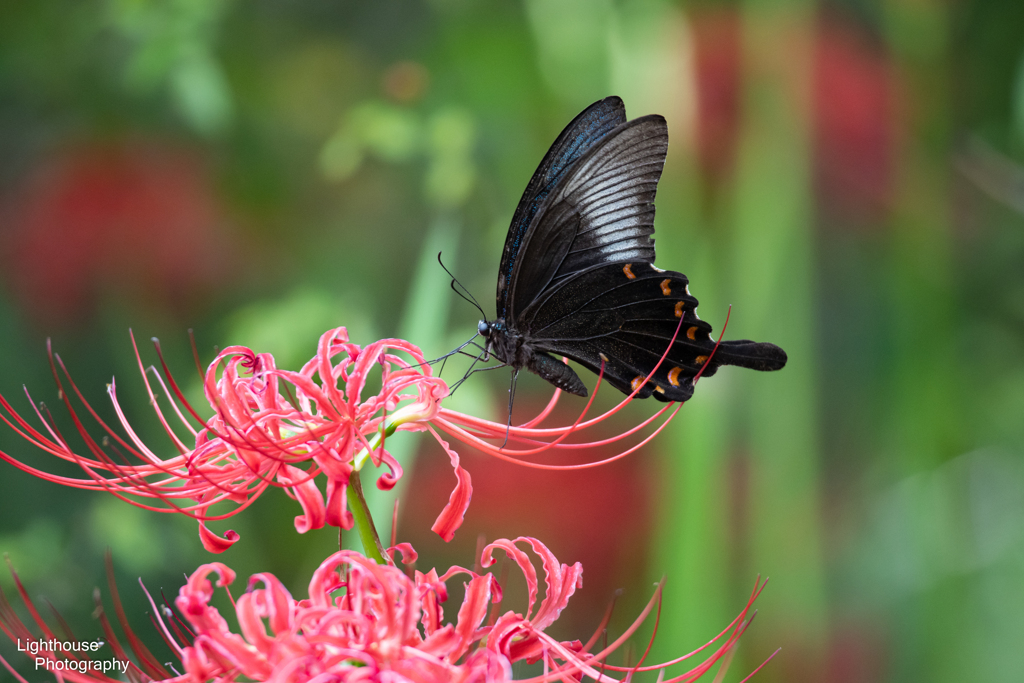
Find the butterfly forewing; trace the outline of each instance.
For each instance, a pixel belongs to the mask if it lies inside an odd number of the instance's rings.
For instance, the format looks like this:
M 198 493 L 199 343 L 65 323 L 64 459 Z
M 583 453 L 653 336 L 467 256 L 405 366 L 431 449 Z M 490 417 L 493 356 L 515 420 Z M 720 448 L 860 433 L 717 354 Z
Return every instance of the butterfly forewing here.
M 609 97 L 590 106 L 575 118 L 562 132 L 550 148 L 528 184 L 514 214 L 505 243 L 499 270 L 497 293 L 497 313 L 499 318 L 507 318 L 507 297 L 513 270 L 518 260 L 523 238 L 546 198 L 573 164 L 612 130 L 626 121 L 625 109 L 620 97 Z
M 599 148 L 582 160 L 567 179 L 561 201 L 575 209 L 582 219 L 570 249 L 555 275 L 556 279 L 602 263 L 630 260 L 653 262 L 655 256 L 653 238 L 655 209 L 654 205 L 655 195 L 666 157 L 668 140 L 665 120 L 659 116 L 648 116 L 628 123 L 617 132 L 613 132 Z
M 518 321 L 528 315 L 528 310 L 541 294 L 561 281 L 593 266 L 618 261 L 653 262 L 655 255 L 653 238 L 654 200 L 667 150 L 667 127 L 662 116 L 647 116 L 620 125 L 593 147 L 570 168 L 547 198 L 523 238 L 519 259 L 512 270 L 508 311 L 522 332 Z

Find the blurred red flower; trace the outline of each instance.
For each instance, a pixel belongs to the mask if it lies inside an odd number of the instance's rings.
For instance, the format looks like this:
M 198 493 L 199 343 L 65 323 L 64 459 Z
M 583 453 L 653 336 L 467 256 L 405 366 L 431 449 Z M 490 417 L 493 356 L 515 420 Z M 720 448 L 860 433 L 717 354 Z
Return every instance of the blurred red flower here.
M 855 23 L 827 13 L 814 25 L 811 116 L 815 180 L 820 205 L 829 220 L 839 218 L 844 222 L 878 220 L 889 206 L 897 130 L 895 94 L 898 90 L 892 65 L 879 40 L 873 40 Z M 743 42 L 741 14 L 731 8 L 695 11 L 692 18 L 695 47 L 698 156 L 703 172 L 714 185 L 728 180 L 734 164 L 743 104 L 742 59 Z
M 739 16 L 735 11 L 723 9 L 697 11 L 692 17 L 695 56 L 695 75 L 697 94 L 697 143 L 698 157 L 704 172 L 714 184 L 723 181 L 732 170 L 739 127 L 741 92 L 741 28 Z
M 857 25 L 826 16 L 818 25 L 813 82 L 815 126 L 814 139 L 816 182 L 820 205 L 829 221 L 840 220 L 845 224 L 877 221 L 884 217 L 891 200 L 897 124 L 894 94 L 899 91 L 894 82 L 895 74 L 879 40 L 871 40 Z
M 234 251 L 204 164 L 198 154 L 164 144 L 152 142 L 97 144 L 62 150 L 41 164 L 21 189 L 6 201 L 3 209 L 9 229 L 0 233 L 0 264 L 6 283 L 30 317 L 46 328 L 83 321 L 102 297 L 137 298 L 141 304 L 179 314 L 197 304 L 203 295 L 230 275 Z

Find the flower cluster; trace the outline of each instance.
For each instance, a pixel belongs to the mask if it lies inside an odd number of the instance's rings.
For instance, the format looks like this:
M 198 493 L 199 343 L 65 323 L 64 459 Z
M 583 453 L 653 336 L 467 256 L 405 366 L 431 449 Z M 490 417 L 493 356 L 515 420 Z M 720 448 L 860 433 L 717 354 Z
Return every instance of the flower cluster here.
M 669 403 L 649 419 L 611 438 L 588 441 L 572 438 L 619 411 L 633 396 L 601 415 L 586 419 L 597 389 L 571 426 L 540 428 L 559 400 L 558 390 L 540 414 L 519 427 L 495 423 L 442 407 L 449 386 L 434 374 L 417 346 L 391 338 L 362 347 L 350 342 L 344 327 L 323 334 L 314 357 L 297 371 L 277 368 L 273 356 L 236 345 L 222 350 L 203 374 L 203 392 L 212 412 L 205 418 L 189 403 L 161 357 L 162 374 L 136 357 L 155 414 L 178 454 L 163 458 L 143 442 L 124 414 L 113 380 L 107 389 L 121 429 L 110 428 L 84 398 L 58 356 L 50 354 L 54 378 L 86 452 L 75 452 L 43 406 L 32 407 L 43 428 L 36 428 L 0 395 L 0 418 L 23 437 L 50 454 L 82 467 L 84 478 L 61 477 L 32 467 L 1 451 L 0 458 L 37 476 L 69 486 L 106 491 L 143 508 L 189 515 L 200 523 L 200 537 L 206 549 L 219 553 L 238 540 L 237 533 L 215 534 L 206 523 L 239 513 L 270 487 L 282 488 L 302 506 L 294 526 L 299 533 L 324 526 L 360 527 L 367 553 L 342 550 L 329 556 L 312 576 L 307 598 L 296 600 L 276 577 L 266 572 L 251 577 L 245 593 L 235 600 L 229 592 L 235 572 L 219 561 L 200 566 L 181 589 L 174 607 L 153 605 L 160 631 L 181 665 L 166 669 L 130 630 L 114 590 L 115 607 L 135 658 L 119 643 L 99 604 L 96 609 L 120 669 L 132 680 L 177 683 L 296 683 L 501 682 L 511 680 L 514 662 L 543 663 L 533 683 L 629 680 L 638 671 L 658 671 L 660 680 L 683 683 L 698 679 L 720 660 L 724 670 L 735 643 L 752 621 L 752 604 L 764 586 L 759 580 L 742 612 L 716 637 L 695 651 L 664 664 L 617 666 L 607 660 L 660 604 L 661 586 L 631 627 L 611 643 L 598 647 L 611 612 L 587 641 L 562 641 L 546 633 L 582 583 L 582 566 L 561 564 L 546 546 L 534 538 L 501 539 L 483 548 L 476 572 L 456 566 L 442 573 L 399 569 L 393 556 L 400 551 L 407 566 L 415 563 L 417 553 L 406 543 L 374 555 L 370 545 L 382 546 L 366 516 L 358 475 L 368 464 L 381 470 L 377 487 L 394 487 L 403 470 L 387 448 L 387 440 L 400 431 L 428 431 L 447 453 L 458 482 L 432 529 L 448 541 L 461 523 L 473 494 L 470 476 L 442 434 L 494 456 L 542 469 L 592 467 L 633 453 L 660 432 L 680 408 Z M 10 639 L 37 644 L 54 636 L 15 575 L 18 591 L 43 639 L 21 621 L 0 590 L 0 627 Z M 81 683 L 112 683 L 87 655 L 36 648 L 59 678 Z M 487 572 L 499 551 L 521 570 L 528 588 L 525 609 L 503 611 L 503 585 Z M 635 436 L 637 442 L 605 460 L 566 466 L 530 460 L 540 453 L 605 445 Z M 464 576 L 465 595 L 454 622 L 444 620 L 449 581 Z M 213 604 L 214 578 L 232 600 L 236 630 Z M 669 677 L 666 669 L 708 650 L 707 658 L 689 671 Z M 83 415 L 91 417 L 105 433 L 99 441 L 89 433 Z M 528 549 L 540 559 L 546 588 L 540 601 L 538 572 Z M 0 661 L 20 683 L 27 683 L 2 656 Z
M 79 465 L 87 476 L 81 478 L 61 477 L 30 466 L 1 451 L 0 458 L 32 474 L 66 485 L 109 492 L 142 508 L 187 514 L 199 521 L 201 541 L 208 551 L 221 552 L 239 539 L 233 530 L 217 536 L 205 523 L 238 514 L 270 487 L 282 488 L 300 503 L 303 513 L 294 519 L 299 533 L 329 525 L 352 529 L 353 521 L 347 502 L 353 477 L 368 463 L 385 470 L 376 483 L 382 490 L 395 486 L 403 469 L 386 448 L 386 439 L 399 431 L 428 431 L 447 453 L 456 476 L 456 485 L 432 529 L 448 541 L 462 522 L 472 495 L 471 477 L 441 433 L 494 456 L 545 470 L 595 466 L 633 453 L 662 430 L 680 406 L 668 404 L 642 423 L 611 438 L 586 442 L 568 440 L 619 411 L 633 396 L 600 416 L 585 420 L 597 389 L 574 424 L 550 429 L 536 426 L 550 414 L 560 396 L 557 390 L 543 413 L 519 427 L 495 423 L 441 407 L 449 387 L 435 375 L 418 347 L 401 339 L 385 339 L 362 347 L 349 341 L 345 327 L 330 330 L 320 338 L 316 355 L 298 371 L 277 368 L 273 356 L 236 345 L 222 350 L 204 373 L 203 388 L 213 416 L 205 419 L 188 401 L 161 359 L 163 374 L 144 366 L 135 347 L 139 366 L 154 411 L 178 453 L 171 457 L 161 457 L 138 437 L 118 401 L 115 381 L 107 389 L 124 433 L 105 424 L 85 399 L 57 356 L 50 362 L 62 397 L 88 453 L 76 452 L 42 409 L 33 407 L 44 427 L 36 428 L 0 395 L 0 418 L 23 437 L 46 452 Z M 550 450 L 583 449 L 632 438 L 653 423 L 657 426 L 633 445 L 603 461 L 571 466 L 534 462 L 528 459 Z M 71 399 L 73 395 L 106 433 L 100 441 L 91 436 Z
M 646 667 L 642 660 L 632 667 L 613 666 L 607 660 L 638 628 L 659 602 L 660 588 L 634 623 L 617 640 L 594 651 L 607 622 L 607 616 L 589 641 L 560 641 L 546 633 L 583 581 L 581 564 L 562 565 L 545 545 L 533 538 L 497 541 L 484 548 L 479 563 L 484 569 L 495 564 L 494 551 L 503 552 L 524 574 L 528 595 L 525 611 L 503 610 L 502 588 L 492 575 L 454 566 L 439 576 L 436 570 L 407 574 L 394 565 L 380 565 L 355 552 L 344 550 L 329 556 L 312 575 L 307 598 L 296 600 L 273 574 L 263 573 L 250 577 L 247 591 L 233 602 L 239 631 L 234 633 L 223 615 L 210 604 L 215 592 L 210 578 L 216 574 L 216 586 L 229 590 L 236 574 L 220 562 L 203 565 L 191 575 L 175 602 L 179 617 L 166 608 L 159 626 L 181 662 L 182 672 L 173 674 L 160 666 L 129 631 L 129 639 L 141 664 L 129 664 L 127 655 L 114 638 L 115 650 L 136 678 L 181 683 L 232 683 L 240 680 L 281 683 L 333 683 L 343 681 L 436 683 L 501 682 L 512 680 L 513 662 L 543 662 L 543 672 L 530 679 L 536 683 L 558 680 L 579 681 L 583 676 L 605 683 L 618 680 L 616 672 L 628 680 L 636 671 L 664 670 L 709 649 L 711 654 L 695 668 L 665 680 L 679 683 L 696 680 L 729 653 L 752 619 L 751 607 L 763 585 L 756 585 L 746 606 L 728 627 L 706 645 L 671 662 Z M 466 577 L 464 598 L 454 623 L 445 622 L 443 604 L 448 598 L 448 581 L 458 576 Z M 11 637 L 31 638 L 30 632 L 0 595 L 0 627 Z M 546 591 L 538 606 L 538 571 L 524 546 L 528 546 L 541 560 Z M 80 683 L 111 680 L 98 674 L 75 672 L 70 666 L 64 677 Z M 22 590 L 21 594 L 44 634 L 51 633 Z M 398 547 L 409 564 L 417 558 L 410 545 Z M 55 662 L 63 658 L 52 652 L 45 655 Z

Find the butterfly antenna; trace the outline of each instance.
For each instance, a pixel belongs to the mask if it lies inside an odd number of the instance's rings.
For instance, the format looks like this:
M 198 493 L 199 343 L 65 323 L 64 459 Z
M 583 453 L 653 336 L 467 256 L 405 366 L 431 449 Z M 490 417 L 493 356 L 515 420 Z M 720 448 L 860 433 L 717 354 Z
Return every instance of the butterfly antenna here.
M 509 392 L 508 414 L 507 423 L 506 436 L 501 448 L 504 448 L 508 441 L 510 432 L 512 414 L 512 410 L 519 371 L 518 369 L 512 371 L 511 382 Z
M 473 305 L 479 310 L 482 316 L 486 319 L 486 314 L 482 308 L 469 291 L 451 272 L 443 263 L 441 259 L 441 251 L 438 254 L 438 262 L 445 271 L 451 278 L 451 287 L 454 292 Z M 455 287 L 457 285 L 462 291 Z

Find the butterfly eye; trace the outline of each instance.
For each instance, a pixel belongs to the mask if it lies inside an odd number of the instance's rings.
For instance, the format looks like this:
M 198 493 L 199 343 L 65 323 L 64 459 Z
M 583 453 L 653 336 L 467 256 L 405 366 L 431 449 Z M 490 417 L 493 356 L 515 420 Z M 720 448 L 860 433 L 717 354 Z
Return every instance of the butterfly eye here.
M 483 336 L 486 336 L 490 328 L 490 324 L 485 321 L 480 321 L 478 324 L 478 333 Z

